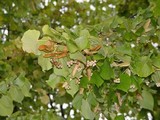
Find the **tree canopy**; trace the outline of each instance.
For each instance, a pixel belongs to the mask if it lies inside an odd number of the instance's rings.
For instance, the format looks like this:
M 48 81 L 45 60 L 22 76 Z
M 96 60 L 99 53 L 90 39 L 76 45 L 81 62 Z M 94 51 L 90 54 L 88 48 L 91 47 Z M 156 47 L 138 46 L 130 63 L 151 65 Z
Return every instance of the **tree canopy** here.
M 160 118 L 160 97 L 159 93 L 160 81 L 160 54 L 159 50 L 160 38 L 160 0 L 139 0 L 135 2 L 134 0 L 84 0 L 83 2 L 72 0 L 64 0 L 60 1 L 54 0 L 34 0 L 30 1 L 20 0 L 4 1 L 0 1 L 0 33 L 1 37 L 0 52 L 0 119 L 15 120 L 26 120 L 31 119 L 35 120 L 82 119 L 96 120 L 100 119 L 123 120 L 128 117 L 135 119 L 148 119 L 149 114 L 154 119 Z

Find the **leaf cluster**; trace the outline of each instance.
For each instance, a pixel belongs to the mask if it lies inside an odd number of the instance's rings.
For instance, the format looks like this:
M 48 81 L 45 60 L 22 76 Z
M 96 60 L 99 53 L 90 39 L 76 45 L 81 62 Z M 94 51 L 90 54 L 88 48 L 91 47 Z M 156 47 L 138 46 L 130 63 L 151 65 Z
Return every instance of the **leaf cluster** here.
M 118 119 L 117 113 L 128 113 L 130 109 L 134 115 L 141 118 L 141 112 L 147 110 L 153 112 L 156 108 L 159 112 L 155 105 L 159 106 L 158 101 L 155 101 L 159 86 L 159 48 L 159 23 L 157 17 L 154 17 L 155 14 L 145 15 L 152 12 L 147 10 L 148 11 L 142 11 L 133 19 L 128 19 L 116 16 L 112 17 L 108 17 L 108 21 L 97 25 L 87 26 L 80 25 L 73 29 L 62 28 L 58 27 L 54 29 L 46 25 L 42 28 L 41 39 L 39 32 L 34 30 L 30 30 L 26 31 L 22 39 L 23 50 L 29 52 L 31 51 L 38 56 L 39 65 L 41 66 L 43 71 L 52 69 L 53 72 L 50 77 L 46 82 L 53 89 L 57 89 L 60 96 L 71 95 L 73 99 L 73 107 L 80 110 L 80 112 L 84 118 L 89 119 L 98 118 L 100 113 L 107 118 Z M 99 27 L 104 28 L 101 34 L 97 33 L 96 28 Z M 156 42 L 158 46 L 153 46 Z M 34 38 L 32 42 L 30 40 Z M 30 42 L 27 45 L 26 42 Z

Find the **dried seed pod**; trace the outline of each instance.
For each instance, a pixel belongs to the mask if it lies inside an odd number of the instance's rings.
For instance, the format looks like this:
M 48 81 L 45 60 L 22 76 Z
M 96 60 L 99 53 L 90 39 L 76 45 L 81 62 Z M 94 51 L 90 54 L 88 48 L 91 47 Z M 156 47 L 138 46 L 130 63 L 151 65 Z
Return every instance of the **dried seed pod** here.
M 48 47 L 45 45 L 40 45 L 38 48 L 38 50 L 43 51 Z
M 59 59 L 67 56 L 68 52 L 62 52 L 58 54 L 56 54 L 54 58 Z
M 101 47 L 101 45 L 98 45 L 90 49 L 90 51 L 98 51 Z
M 40 45 L 38 48 L 38 50 L 46 52 L 51 52 L 55 49 L 54 48 L 55 43 L 49 40 L 50 41 L 47 41 L 44 45 Z
M 92 75 L 92 72 L 90 68 L 87 68 L 86 71 L 89 81 L 90 80 Z
M 77 73 L 78 69 L 80 66 L 80 62 L 78 62 L 75 66 L 72 72 L 72 76 L 73 76 Z
M 43 57 L 48 58 L 52 58 L 56 56 L 56 54 L 54 53 L 47 53 L 46 55 L 45 53 Z
M 69 83 L 68 82 L 64 82 L 62 86 L 62 87 L 66 89 L 70 89 Z
M 88 49 L 86 49 L 84 50 L 84 54 L 88 55 L 92 55 L 96 53 L 97 53 L 97 52 L 101 47 L 101 45 L 98 45 L 92 48 Z
M 63 68 L 62 67 L 62 64 L 54 59 L 53 57 L 51 60 L 52 65 L 59 69 Z
M 82 95 L 84 92 L 84 88 L 80 88 L 79 93 L 80 94 Z

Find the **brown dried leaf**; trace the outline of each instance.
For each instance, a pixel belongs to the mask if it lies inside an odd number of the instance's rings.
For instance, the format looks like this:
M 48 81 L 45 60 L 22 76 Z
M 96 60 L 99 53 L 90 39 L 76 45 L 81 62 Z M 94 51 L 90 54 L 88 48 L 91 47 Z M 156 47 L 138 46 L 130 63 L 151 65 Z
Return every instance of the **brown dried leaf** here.
M 48 58 L 55 57 L 57 55 L 54 53 L 47 53 L 46 55 L 45 53 L 43 57 Z
M 77 62 L 77 65 L 76 63 L 72 72 L 72 76 L 75 76 L 76 72 L 77 74 L 78 69 L 80 66 L 80 62 Z
M 119 92 L 116 92 L 116 93 L 118 100 L 119 106 L 123 105 L 122 104 L 122 100 L 121 96 Z
M 42 51 L 46 50 L 47 46 L 45 45 L 40 45 L 38 49 L 38 50 Z
M 79 93 L 80 94 L 82 95 L 84 91 L 84 88 L 80 88 Z
M 54 58 L 59 59 L 67 56 L 68 52 L 62 52 L 58 54 L 56 52 L 56 56 L 54 56 Z
M 148 19 L 144 25 L 143 27 L 144 27 L 145 32 L 151 31 L 150 30 L 149 25 L 150 25 L 151 19 Z
M 91 79 L 92 73 L 90 68 L 87 68 L 86 70 L 89 81 Z
M 98 51 L 101 47 L 101 45 L 98 45 L 90 49 L 90 51 Z

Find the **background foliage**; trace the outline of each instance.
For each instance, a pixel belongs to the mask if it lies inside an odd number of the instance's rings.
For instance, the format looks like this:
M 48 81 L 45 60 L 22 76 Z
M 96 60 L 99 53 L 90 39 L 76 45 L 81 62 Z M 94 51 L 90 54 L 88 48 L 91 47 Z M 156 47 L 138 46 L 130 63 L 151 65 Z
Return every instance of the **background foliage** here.
M 159 103 L 160 103 L 159 92 L 158 94 L 160 84 L 159 77 L 160 60 L 159 45 L 160 34 L 159 29 L 160 23 L 159 12 L 159 0 L 154 1 L 140 0 L 136 2 L 132 0 L 109 0 L 107 1 L 103 0 L 97 1 L 91 0 L 87 2 L 79 3 L 73 0 L 59 1 L 51 0 L 46 2 L 42 0 L 35 0 L 28 2 L 21 0 L 7 0 L 5 1 L 0 1 L 0 36 L 1 34 L 0 54 L 0 119 L 6 119 L 10 120 L 19 119 L 64 119 L 79 119 L 83 117 L 86 119 L 98 119 L 100 114 L 102 118 L 121 120 L 129 116 L 139 119 L 148 119 L 147 113 L 151 113 L 154 119 L 158 119 L 160 114 Z M 64 107 L 63 103 L 67 103 L 68 107 Z M 69 115 L 74 112 L 74 115 Z

